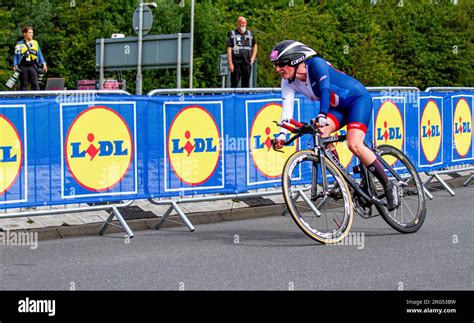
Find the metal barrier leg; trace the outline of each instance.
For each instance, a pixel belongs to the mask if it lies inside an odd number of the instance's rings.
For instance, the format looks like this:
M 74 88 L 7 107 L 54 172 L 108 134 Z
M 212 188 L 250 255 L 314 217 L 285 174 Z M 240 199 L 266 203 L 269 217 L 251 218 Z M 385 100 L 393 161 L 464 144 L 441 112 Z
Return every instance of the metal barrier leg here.
M 443 179 L 436 173 L 433 174 L 433 175 L 450 194 L 451 196 L 455 196 L 455 193 Z
M 128 207 L 133 203 L 133 199 L 119 204 L 109 205 L 97 205 L 85 207 L 66 208 L 66 204 L 63 209 L 52 209 L 51 205 L 50 208 L 46 210 L 23 211 L 17 212 L 6 213 L 0 217 L 0 218 L 4 219 L 9 218 L 19 218 L 40 216 L 49 215 L 61 214 L 68 213 L 80 213 L 94 211 L 105 211 L 109 212 L 109 216 L 105 223 L 104 223 L 99 231 L 100 236 L 104 234 L 107 226 L 110 225 L 123 228 L 126 233 L 131 239 L 134 235 L 130 228 L 122 216 L 118 209 L 122 207 Z M 111 222 L 115 216 L 119 222 L 121 226 L 116 225 Z
M 434 176 L 434 175 L 429 172 L 425 172 L 426 175 L 430 176 L 423 184 L 424 188 L 425 187 L 433 180 Z
M 435 199 L 434 198 L 434 197 L 424 185 L 423 188 L 423 189 L 426 196 L 431 200 Z
M 193 198 L 181 198 L 178 200 L 154 200 L 152 197 L 147 200 L 154 205 L 169 205 L 169 207 L 162 217 L 160 222 L 155 226 L 155 229 L 159 229 L 165 221 L 172 221 L 168 219 L 168 217 L 174 209 L 192 233 L 195 229 L 192 224 L 177 203 L 194 203 L 208 201 L 213 201 L 245 198 L 278 195 L 282 194 L 281 190 L 277 190 L 279 191 L 262 192 L 244 193 L 214 196 L 210 196 Z M 300 192 L 297 192 L 299 198 L 301 193 L 301 189 Z M 285 215 L 286 212 L 284 211 L 282 215 Z
M 284 216 L 285 216 L 289 213 L 288 208 L 289 207 L 285 206 L 284 210 L 283 210 L 281 215 Z M 297 191 L 296 195 L 295 196 L 295 203 L 301 196 L 301 191 Z
M 163 216 L 162 216 L 160 221 L 155 227 L 156 230 L 158 230 L 161 226 L 167 219 L 168 217 L 171 213 L 174 208 L 173 209 L 173 205 L 170 205 L 170 206 Z
M 173 207 L 178 214 L 184 222 L 190 231 L 191 232 L 195 231 L 195 229 L 191 222 L 189 220 L 181 209 L 176 202 L 173 201 Z
M 465 181 L 463 185 L 466 186 L 468 186 L 470 183 L 474 178 L 474 174 L 470 174 L 472 175 Z
M 108 219 L 104 222 L 99 232 L 99 235 L 103 235 L 104 234 L 108 224 L 112 224 L 111 223 L 115 215 L 114 214 L 112 210 L 111 212 L 110 210 Z
M 454 192 L 444 180 L 436 173 L 433 174 L 429 172 L 426 172 L 426 174 L 430 176 L 428 180 L 423 183 L 423 188 L 424 186 L 425 193 L 430 200 L 431 200 L 434 198 L 432 194 L 427 190 L 426 186 L 435 178 L 439 181 L 442 186 L 453 196 L 455 196 L 455 194 Z
M 127 235 L 129 238 L 133 238 L 134 234 L 128 225 L 119 211 L 117 207 L 113 206 L 111 209 L 110 215 L 106 221 L 102 226 L 99 232 L 99 235 L 103 235 L 108 225 L 110 225 L 117 226 L 112 223 L 113 218 L 116 217 L 119 222 L 121 226 L 125 231 Z
M 315 213 L 318 218 L 319 216 L 320 218 L 321 214 L 314 204 L 312 202 L 303 192 L 299 191 L 300 195 L 311 210 Z
M 183 221 L 184 223 L 188 228 L 190 232 L 191 232 L 195 231 L 195 227 L 193 225 L 186 216 L 182 210 L 179 206 L 175 201 L 171 201 L 171 205 L 162 217 L 161 220 L 154 228 L 158 230 L 161 226 L 167 219 L 171 213 L 173 209 L 174 209 Z

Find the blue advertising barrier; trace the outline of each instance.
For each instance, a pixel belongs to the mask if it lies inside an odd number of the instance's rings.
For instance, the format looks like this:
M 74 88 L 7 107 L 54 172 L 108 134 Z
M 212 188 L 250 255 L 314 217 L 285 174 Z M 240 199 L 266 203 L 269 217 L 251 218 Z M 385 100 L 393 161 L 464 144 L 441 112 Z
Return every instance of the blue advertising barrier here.
M 57 97 L 29 98 L 0 98 L 0 208 L 9 208 L 161 198 L 200 194 L 233 194 L 280 186 L 280 177 L 284 162 L 293 151 L 308 148 L 311 138 L 304 137 L 290 146 L 284 148 L 285 154 L 274 152 L 269 141 L 278 134 L 278 128 L 273 121 L 278 121 L 282 110 L 280 93 L 257 94 L 187 95 L 156 96 L 96 95 L 80 102 L 65 102 Z M 472 129 L 474 93 L 465 91 L 451 93 L 390 92 L 373 92 L 373 113 L 366 140 L 381 144 L 390 144 L 404 151 L 414 163 L 418 171 L 430 171 L 450 166 L 474 163 L 473 133 Z M 295 102 L 294 117 L 307 122 L 318 113 L 319 103 L 297 95 Z M 338 144 L 337 148 L 343 165 L 350 169 L 359 162 L 344 144 Z M 339 133 L 345 133 L 344 127 Z

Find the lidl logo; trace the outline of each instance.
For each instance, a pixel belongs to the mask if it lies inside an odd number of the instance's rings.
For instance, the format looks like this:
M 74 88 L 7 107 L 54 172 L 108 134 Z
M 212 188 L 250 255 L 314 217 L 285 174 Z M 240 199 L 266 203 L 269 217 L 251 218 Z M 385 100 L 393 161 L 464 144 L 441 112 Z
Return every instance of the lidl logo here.
M 420 134 L 422 150 L 424 155 L 426 159 L 430 164 L 434 162 L 438 157 L 442 142 L 442 126 L 441 113 L 439 108 L 437 104 L 434 100 L 429 100 L 424 108 L 421 119 L 420 128 Z
M 348 168 L 352 160 L 354 155 L 349 149 L 347 146 L 346 141 L 342 142 L 336 142 L 335 144 L 336 150 L 338 154 L 340 163 L 345 167 Z M 330 135 L 336 135 L 340 136 L 343 135 L 347 135 L 347 126 L 344 126 L 344 127 L 333 133 Z
M 167 143 L 167 152 L 169 161 L 174 174 L 184 183 L 194 186 L 202 184 L 212 177 L 216 170 L 219 164 L 221 155 L 221 135 L 215 119 L 207 110 L 200 106 L 188 106 L 177 113 L 169 128 Z
M 87 142 L 88 146 L 86 150 L 83 146 L 83 142 L 70 142 L 71 149 L 71 153 L 70 158 L 79 158 L 90 157 L 90 162 L 97 156 L 101 157 L 106 156 L 129 156 L 128 149 L 124 149 L 124 140 L 119 140 L 109 141 L 105 140 L 97 141 L 97 144 L 95 144 L 95 136 L 92 132 L 87 135 Z
M 68 130 L 67 135 L 65 140 L 64 151 L 68 169 L 77 183 L 88 190 L 99 192 L 109 190 L 119 184 L 130 169 L 134 148 L 132 135 L 127 123 L 119 113 L 109 107 L 103 106 L 93 106 L 80 113 L 72 122 Z
M 385 144 L 390 145 L 403 151 L 404 137 L 404 122 L 399 107 L 392 101 L 388 100 L 383 102 L 383 103 L 378 110 L 375 123 L 375 137 L 376 145 L 380 145 Z M 396 161 L 390 157 L 386 157 L 389 163 L 393 163 Z
M 185 131 L 185 143 L 183 147 L 182 144 L 183 140 L 179 139 L 171 139 L 172 144 L 172 148 L 171 153 L 174 154 L 181 154 L 185 153 L 188 158 L 192 153 L 197 154 L 207 152 L 217 152 L 217 145 L 215 145 L 215 138 L 210 137 L 208 138 L 192 138 L 190 130 Z
M 392 142 L 398 140 L 402 140 L 402 134 L 403 128 L 398 126 L 389 126 L 389 122 L 385 121 L 384 120 L 383 125 L 384 126 L 378 127 L 377 128 L 377 140 L 381 142 L 383 141 L 386 143 Z
M 275 178 L 281 176 L 284 164 L 290 155 L 297 150 L 297 140 L 290 145 L 283 148 L 284 153 L 277 152 L 272 149 L 271 140 L 277 138 L 279 134 L 279 127 L 272 121 L 281 119 L 282 108 L 281 104 L 271 103 L 266 105 L 257 112 L 251 126 L 250 131 L 249 145 L 250 147 L 250 155 L 255 166 L 261 174 L 269 178 Z M 289 133 L 286 138 L 289 139 L 290 135 Z
M 21 138 L 14 124 L 4 115 L 0 115 L 0 194 L 4 194 L 16 182 L 21 170 L 23 158 L 23 150 Z
M 472 137 L 472 116 L 471 109 L 466 99 L 462 98 L 457 102 L 454 112 L 453 127 L 454 146 L 457 152 L 460 157 L 465 157 L 471 149 Z

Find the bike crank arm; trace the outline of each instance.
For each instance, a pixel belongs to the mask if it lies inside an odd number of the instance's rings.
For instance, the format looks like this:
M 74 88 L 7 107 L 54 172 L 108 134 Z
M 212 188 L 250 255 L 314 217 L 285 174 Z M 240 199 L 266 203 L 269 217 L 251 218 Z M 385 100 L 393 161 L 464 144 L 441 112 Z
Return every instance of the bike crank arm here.
M 388 207 L 388 204 L 385 202 L 375 197 L 372 197 L 370 200 L 371 203 L 386 207 Z

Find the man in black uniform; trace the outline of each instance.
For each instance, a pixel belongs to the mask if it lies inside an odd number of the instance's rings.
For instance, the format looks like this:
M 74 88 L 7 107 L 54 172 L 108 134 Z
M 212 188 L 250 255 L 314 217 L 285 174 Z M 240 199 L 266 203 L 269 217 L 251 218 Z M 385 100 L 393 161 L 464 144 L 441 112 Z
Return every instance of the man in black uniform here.
M 233 30 L 228 33 L 227 46 L 227 56 L 229 64 L 229 69 L 231 73 L 231 87 L 236 88 L 240 79 L 242 87 L 247 88 L 249 87 L 249 83 L 251 71 L 251 67 L 255 60 L 257 53 L 257 43 L 252 33 L 246 29 L 247 23 L 247 19 L 241 16 L 237 21 L 237 29 Z

